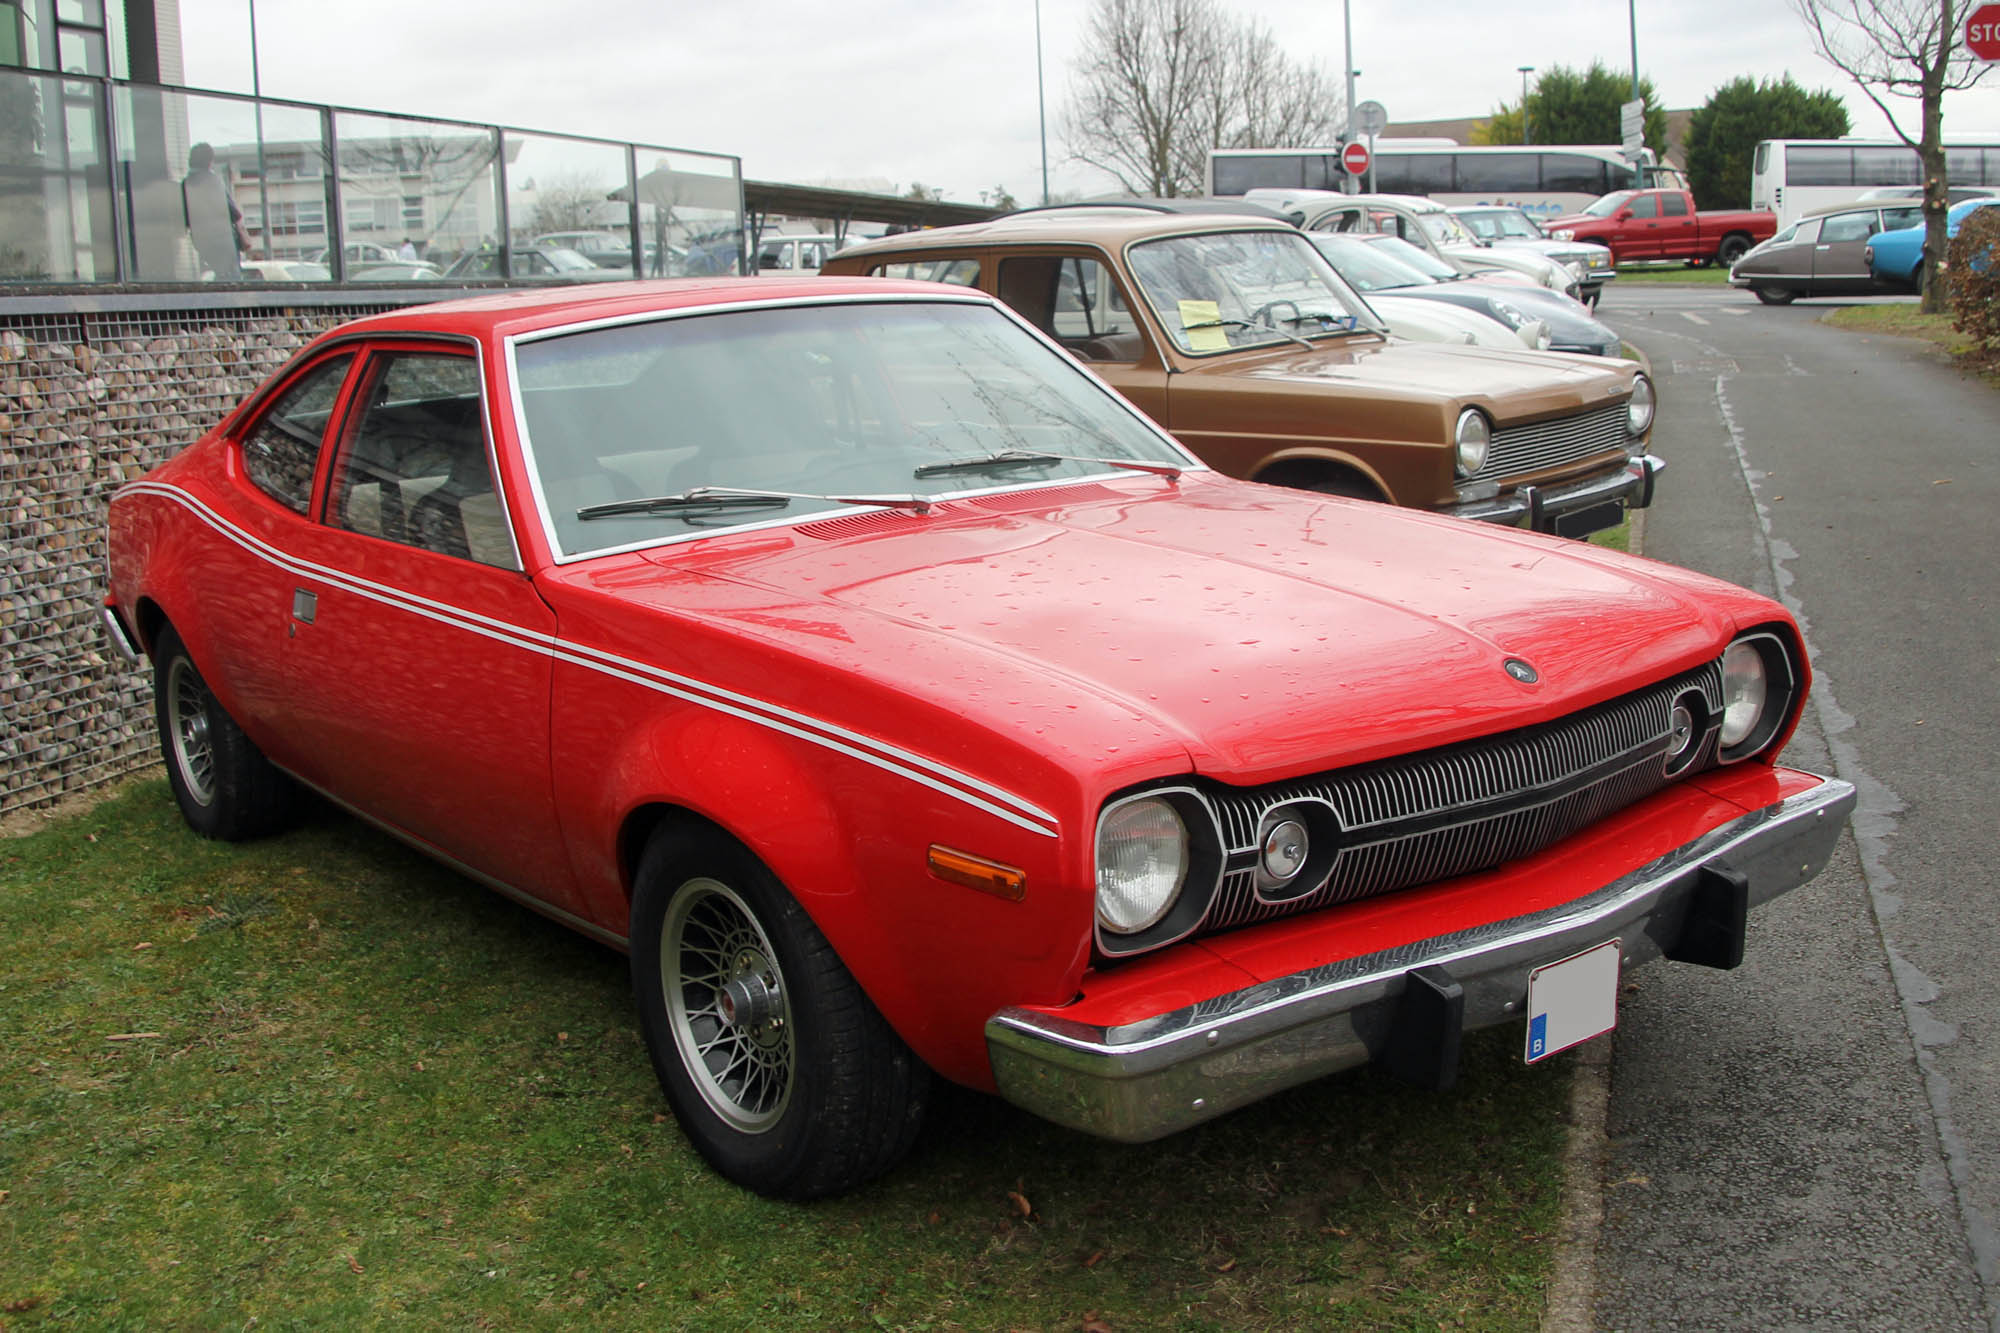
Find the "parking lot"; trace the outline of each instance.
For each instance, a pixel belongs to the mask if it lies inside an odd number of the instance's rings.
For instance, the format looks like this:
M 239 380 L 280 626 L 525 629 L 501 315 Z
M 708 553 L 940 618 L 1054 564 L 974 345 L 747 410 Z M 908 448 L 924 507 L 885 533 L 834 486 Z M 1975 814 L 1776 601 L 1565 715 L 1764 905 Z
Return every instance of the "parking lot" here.
M 2000 491 L 1992 451 L 1998 413 L 1991 388 L 1960 376 L 1923 343 L 1842 333 L 1817 323 L 1832 301 L 1762 309 L 1745 293 L 1618 284 L 1601 314 L 1651 357 L 1660 381 L 1663 425 L 1654 446 L 1671 464 L 1644 528 L 1646 554 L 1752 586 L 1786 601 L 1807 630 L 1816 674 L 1812 709 L 1787 758 L 1856 781 L 1862 795 L 1854 833 L 1823 877 L 1755 918 L 1744 967 L 1727 975 L 1689 968 L 1656 968 L 1628 990 L 1616 1040 L 1592 1323 L 1603 1328 L 1885 1327 L 1944 1329 L 1997 1327 L 1995 1221 L 2000 1211 L 2000 1078 L 1993 1027 L 2000 996 L 1991 966 L 1991 748 L 2000 717 L 1990 679 L 2000 648 L 1985 532 Z

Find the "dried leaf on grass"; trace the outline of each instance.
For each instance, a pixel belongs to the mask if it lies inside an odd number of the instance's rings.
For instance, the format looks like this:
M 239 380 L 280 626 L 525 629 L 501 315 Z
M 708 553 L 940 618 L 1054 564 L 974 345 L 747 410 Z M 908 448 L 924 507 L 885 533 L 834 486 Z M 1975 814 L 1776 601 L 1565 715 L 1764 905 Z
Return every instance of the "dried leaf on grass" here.
M 364 1272 L 364 1268 L 352 1254 L 347 1254 L 343 1256 L 352 1272 L 358 1275 Z
M 1024 1218 L 1032 1216 L 1033 1210 L 1029 1200 L 1021 1193 L 1011 1189 L 1006 1195 L 1019 1215 Z

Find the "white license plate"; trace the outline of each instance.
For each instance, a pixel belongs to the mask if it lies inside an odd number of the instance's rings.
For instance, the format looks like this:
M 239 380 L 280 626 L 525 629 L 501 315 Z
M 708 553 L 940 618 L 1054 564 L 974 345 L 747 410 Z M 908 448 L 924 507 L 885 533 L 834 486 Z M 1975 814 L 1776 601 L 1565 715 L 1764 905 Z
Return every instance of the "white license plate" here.
M 1613 1029 L 1616 1022 L 1616 1006 L 1621 957 L 1620 942 L 1615 939 L 1564 960 L 1535 969 L 1529 977 L 1525 1060 L 1533 1063 Z

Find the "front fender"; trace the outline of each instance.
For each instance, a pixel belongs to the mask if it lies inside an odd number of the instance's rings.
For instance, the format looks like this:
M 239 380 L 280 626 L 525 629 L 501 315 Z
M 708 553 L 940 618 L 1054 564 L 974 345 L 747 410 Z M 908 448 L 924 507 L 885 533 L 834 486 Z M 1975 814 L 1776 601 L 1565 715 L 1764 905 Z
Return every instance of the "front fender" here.
M 975 1087 L 993 1086 L 983 1027 L 990 1014 L 1028 994 L 1056 1004 L 1074 993 L 1088 958 L 1092 904 L 1089 885 L 1064 869 L 1079 833 L 1066 822 L 1057 836 L 1027 831 L 866 760 L 724 709 L 680 700 L 558 663 L 552 748 L 555 794 L 588 917 L 619 936 L 629 929 L 631 876 L 647 832 L 661 818 L 699 819 L 744 844 L 785 883 L 892 1026 L 938 1073 Z M 1022 869 L 1029 887 L 1018 902 L 938 879 L 928 868 L 928 850 L 936 843 Z

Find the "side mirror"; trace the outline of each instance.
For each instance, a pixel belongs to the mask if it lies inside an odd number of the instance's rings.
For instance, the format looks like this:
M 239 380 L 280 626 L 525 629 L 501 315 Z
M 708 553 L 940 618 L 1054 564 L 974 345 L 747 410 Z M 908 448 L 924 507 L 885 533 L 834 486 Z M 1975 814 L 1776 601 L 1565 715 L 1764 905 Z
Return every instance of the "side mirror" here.
M 1629 208 L 1621 208 L 1614 216 L 1614 221 L 1622 222 L 1628 221 L 1634 216 L 1633 211 Z

